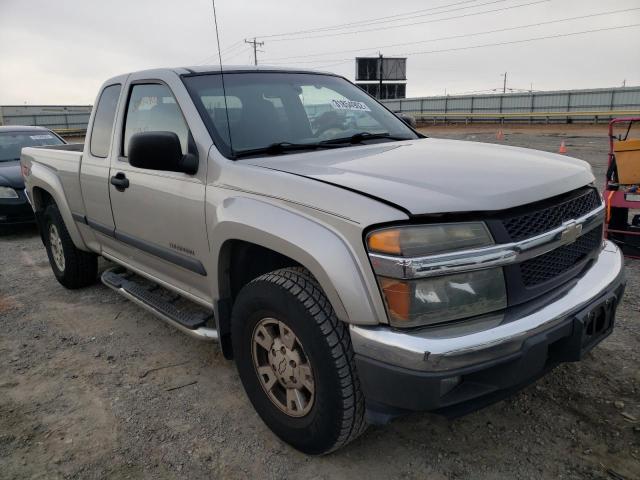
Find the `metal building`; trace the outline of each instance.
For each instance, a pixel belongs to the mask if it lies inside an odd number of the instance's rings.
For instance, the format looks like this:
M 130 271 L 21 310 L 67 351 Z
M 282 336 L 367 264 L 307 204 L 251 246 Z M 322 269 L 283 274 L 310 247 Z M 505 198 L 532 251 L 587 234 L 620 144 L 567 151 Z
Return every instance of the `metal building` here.
M 612 118 L 620 116 L 640 115 L 640 87 L 628 87 L 535 92 L 473 95 L 424 97 L 382 101 L 385 105 L 393 111 L 412 114 L 419 120 L 438 122 L 462 122 L 466 123 L 477 122 L 539 122 L 546 123 L 557 122 L 570 123 L 607 121 Z
M 75 106 L 49 105 L 43 106 L 26 105 L 22 106 L 0 106 L 0 125 L 17 125 L 40 126 L 46 127 L 61 133 L 81 133 L 86 131 L 91 112 L 92 106 Z

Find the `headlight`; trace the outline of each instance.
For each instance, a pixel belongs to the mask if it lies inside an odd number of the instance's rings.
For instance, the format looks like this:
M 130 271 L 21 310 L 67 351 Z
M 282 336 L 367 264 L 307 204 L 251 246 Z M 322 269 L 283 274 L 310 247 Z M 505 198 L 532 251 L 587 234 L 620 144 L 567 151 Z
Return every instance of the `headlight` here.
M 410 257 L 429 255 L 490 245 L 494 243 L 484 223 L 470 223 L 442 224 L 423 226 L 409 226 L 379 230 L 371 233 L 366 240 L 370 252 Z
M 436 272 L 413 267 L 424 260 L 424 265 L 451 252 L 472 251 L 477 248 L 493 246 L 494 242 L 485 224 L 480 222 L 458 223 L 400 227 L 377 230 L 367 236 L 366 243 L 385 303 L 390 322 L 395 327 L 411 327 L 429 325 L 481 315 L 506 308 L 507 298 L 502 268 L 477 269 L 473 271 L 448 273 L 446 268 Z
M 493 269 L 415 280 L 401 280 L 379 277 L 379 282 L 385 301 L 391 324 L 398 327 L 411 327 L 438 323 L 480 315 L 502 309 L 506 307 L 506 294 L 502 268 Z
M 12 188 L 8 187 L 0 186 L 0 199 L 17 199 L 18 195 L 16 191 Z

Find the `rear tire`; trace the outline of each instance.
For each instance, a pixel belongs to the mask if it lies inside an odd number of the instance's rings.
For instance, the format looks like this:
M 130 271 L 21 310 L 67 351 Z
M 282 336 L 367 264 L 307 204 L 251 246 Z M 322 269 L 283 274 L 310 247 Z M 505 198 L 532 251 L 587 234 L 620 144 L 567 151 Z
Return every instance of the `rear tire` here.
M 45 246 L 51 267 L 58 282 L 68 289 L 76 289 L 95 284 L 98 268 L 98 262 L 97 255 L 79 249 L 74 245 L 57 206 L 52 204 L 47 206 L 44 212 L 43 219 L 44 230 L 43 235 Z
M 232 338 L 234 355 L 241 380 L 249 398 L 257 412 L 270 429 L 284 441 L 300 451 L 310 454 L 325 454 L 340 448 L 356 438 L 366 429 L 364 397 L 360 389 L 348 327 L 338 319 L 319 285 L 309 272 L 301 268 L 284 268 L 258 277 L 241 289 L 234 305 L 232 317 Z

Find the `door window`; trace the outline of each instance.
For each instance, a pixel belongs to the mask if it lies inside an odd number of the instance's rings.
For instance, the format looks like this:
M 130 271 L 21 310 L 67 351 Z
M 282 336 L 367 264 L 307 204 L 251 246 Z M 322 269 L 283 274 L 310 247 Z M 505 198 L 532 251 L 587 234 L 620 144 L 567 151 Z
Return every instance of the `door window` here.
M 123 154 L 127 158 L 129 142 L 132 135 L 142 132 L 152 131 L 175 132 L 180 140 L 183 155 L 187 153 L 188 135 L 188 127 L 175 99 L 167 86 L 159 84 L 141 84 L 133 86 L 128 105 L 124 131 Z

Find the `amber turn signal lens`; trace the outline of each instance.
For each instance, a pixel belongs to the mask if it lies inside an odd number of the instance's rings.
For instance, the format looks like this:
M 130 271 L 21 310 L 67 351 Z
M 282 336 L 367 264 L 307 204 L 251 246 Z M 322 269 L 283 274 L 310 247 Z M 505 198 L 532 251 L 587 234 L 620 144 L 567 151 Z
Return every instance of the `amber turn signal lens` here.
M 384 230 L 373 233 L 368 237 L 368 245 L 369 251 L 390 254 L 399 255 L 401 254 L 400 235 L 400 231 L 395 229 L 388 230 Z
M 387 306 L 389 313 L 397 320 L 408 320 L 410 311 L 411 297 L 410 285 L 406 282 L 387 278 L 380 278 L 380 284 Z

